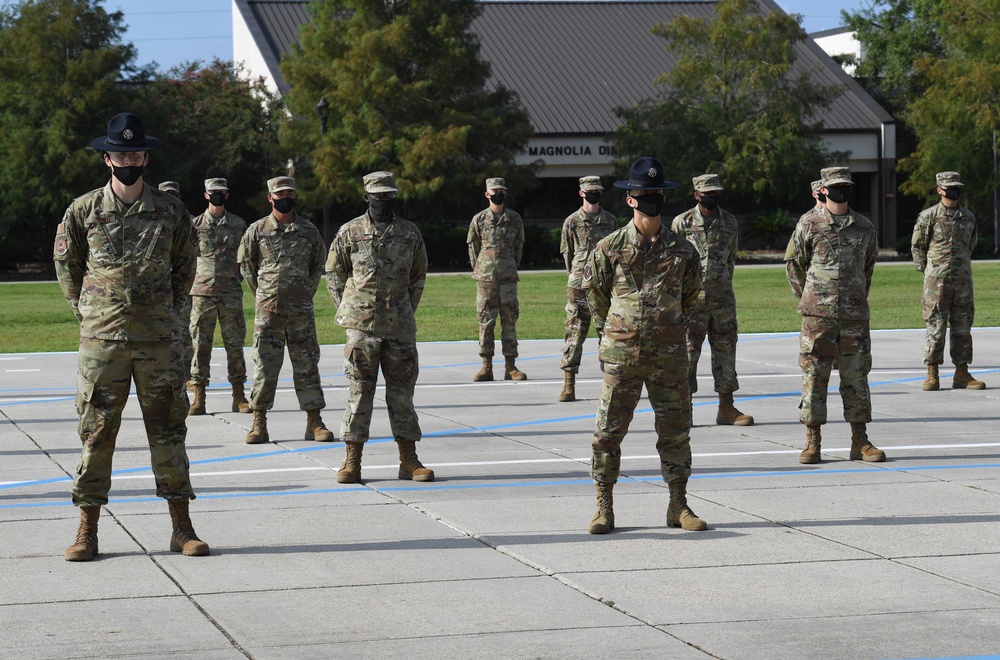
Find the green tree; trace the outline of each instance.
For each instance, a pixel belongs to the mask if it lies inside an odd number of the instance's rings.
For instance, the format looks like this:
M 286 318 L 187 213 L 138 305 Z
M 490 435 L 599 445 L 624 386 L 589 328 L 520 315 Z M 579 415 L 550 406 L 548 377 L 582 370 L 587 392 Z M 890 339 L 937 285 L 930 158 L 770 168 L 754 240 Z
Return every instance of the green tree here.
M 786 207 L 802 199 L 802 192 L 826 160 L 814 114 L 828 103 L 834 90 L 817 88 L 806 72 L 794 73 L 795 45 L 806 37 L 796 18 L 776 11 L 762 14 L 755 0 L 720 0 L 709 20 L 680 15 L 667 24 L 659 23 L 652 30 L 678 58 L 675 67 L 652 82 L 665 87 L 661 96 L 615 112 L 623 122 L 613 135 L 617 171 L 626 173 L 630 162 L 639 155 L 654 155 L 669 168 L 667 173 L 679 178 L 707 172 L 720 173 L 731 208 Z
M 177 180 L 181 186 L 182 198 L 192 213 L 198 214 L 207 207 L 204 197 L 204 178 L 226 177 L 230 187 L 229 209 L 251 222 L 270 210 L 266 198 L 266 179 L 285 173 L 278 155 L 277 123 L 283 115 L 280 99 L 267 89 L 263 79 L 249 80 L 244 68 L 227 61 L 216 60 L 204 68 L 194 62 L 174 68 L 154 80 L 145 90 L 142 115 L 146 125 L 159 127 L 156 136 L 164 140 L 164 148 L 154 153 L 147 182 L 153 185 L 163 180 Z
M 964 202 L 984 217 L 992 206 L 992 196 L 998 182 L 993 172 L 993 134 L 1000 126 L 1000 0 L 949 0 L 940 16 L 940 32 L 943 42 L 943 54 L 919 59 L 916 63 L 917 74 L 925 78 L 927 83 L 923 93 L 909 104 L 905 117 L 916 133 L 918 144 L 913 154 L 900 162 L 901 168 L 910 173 L 910 180 L 901 186 L 904 192 L 924 198 L 928 202 L 936 200 L 934 174 L 939 171 L 956 170 L 961 172 L 965 186 Z
M 10 193 L 0 207 L 0 267 L 20 260 L 46 260 L 50 258 L 55 227 L 71 199 L 106 182 L 107 173 L 94 151 L 88 147 L 90 139 L 104 133 L 110 116 L 125 108 L 131 94 L 120 82 L 125 79 L 142 80 L 151 73 L 134 67 L 135 49 L 119 39 L 124 30 L 122 12 L 107 13 L 97 0 L 26 0 L 0 8 L 0 154 L 0 188 Z
M 854 76 L 876 100 L 894 114 L 903 110 L 908 103 L 921 95 L 927 81 L 913 65 L 920 58 L 941 56 L 944 46 L 939 32 L 941 15 L 946 0 L 875 0 L 872 5 L 855 12 L 842 11 L 843 24 L 851 30 L 862 46 L 863 57 L 855 63 Z
M 312 21 L 300 29 L 300 44 L 282 61 L 282 70 L 292 89 L 285 99 L 295 119 L 282 126 L 281 141 L 297 159 L 296 170 L 314 204 L 358 201 L 361 176 L 376 169 L 395 172 L 401 199 L 418 202 L 406 209 L 411 216 L 418 207 L 429 215 L 454 214 L 472 202 L 476 208 L 486 205 L 481 193 L 486 176 L 505 176 L 514 190 L 523 189 L 534 178 L 531 168 L 514 166 L 514 157 L 525 149 L 530 132 L 529 118 L 513 92 L 502 87 L 487 89 L 490 67 L 481 57 L 478 39 L 469 27 L 479 11 L 474 0 L 314 0 L 310 6 Z M 321 96 L 329 103 L 328 130 L 321 136 L 316 105 Z

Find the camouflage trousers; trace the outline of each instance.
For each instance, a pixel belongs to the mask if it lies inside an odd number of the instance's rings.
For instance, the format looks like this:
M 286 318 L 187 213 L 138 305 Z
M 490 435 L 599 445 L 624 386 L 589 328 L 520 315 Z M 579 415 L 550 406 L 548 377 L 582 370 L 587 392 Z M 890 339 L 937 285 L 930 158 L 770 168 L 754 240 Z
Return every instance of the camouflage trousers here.
M 730 393 L 740 390 L 736 370 L 736 347 L 738 339 L 738 328 L 735 301 L 731 304 L 713 305 L 698 301 L 689 317 L 687 328 L 687 341 L 689 360 L 689 386 L 692 394 L 698 391 L 697 376 L 697 368 L 705 339 L 707 335 L 711 351 L 711 365 L 714 382 L 714 391 L 718 393 Z
M 495 352 L 494 330 L 499 315 L 502 328 L 501 332 L 502 354 L 506 357 L 517 357 L 518 353 L 517 343 L 516 324 L 519 317 L 519 308 L 517 294 L 517 282 L 500 283 L 477 281 L 477 314 L 479 326 L 480 357 L 492 357 Z
M 583 289 L 567 288 L 567 296 L 565 330 L 566 330 L 563 354 L 560 366 L 562 370 L 573 373 L 577 373 L 581 362 L 584 342 L 589 332 L 592 320 L 592 314 L 586 293 Z M 599 339 L 602 333 L 602 328 L 597 327 L 597 335 Z
M 348 329 L 345 347 L 345 373 L 350 385 L 347 405 L 344 412 L 340 434 L 343 441 L 361 443 L 368 441 L 379 369 L 381 369 L 385 382 L 385 397 L 392 433 L 396 440 L 417 441 L 421 440 L 421 432 L 413 403 L 414 390 L 419 370 L 418 354 L 414 336 L 378 336 L 363 331 Z
M 621 444 L 629 428 L 644 385 L 654 413 L 654 426 L 657 438 L 656 447 L 660 460 L 661 475 L 665 482 L 688 478 L 691 473 L 691 455 L 689 431 L 691 426 L 690 393 L 688 389 L 686 364 L 663 364 L 649 359 L 643 366 L 628 366 L 606 363 L 601 396 L 597 416 L 597 425 L 592 444 L 591 478 L 600 483 L 616 483 L 619 477 L 621 458 Z
M 838 360 L 840 380 L 840 393 L 843 403 L 845 420 L 849 422 L 871 422 L 871 398 L 867 377 L 872 365 L 869 321 L 843 320 L 811 316 L 803 316 L 800 338 L 800 351 L 799 362 L 803 376 L 802 394 L 800 402 L 800 421 L 805 424 L 823 424 L 827 422 L 827 396 L 830 377 L 834 360 Z
M 187 500 L 195 498 L 189 479 L 189 464 L 185 446 L 188 399 L 183 378 L 183 363 L 178 342 L 130 342 L 81 338 L 79 354 L 76 407 L 79 418 L 78 432 L 82 443 L 82 453 L 74 478 L 71 501 L 78 506 L 98 506 L 107 504 L 111 483 L 113 457 L 123 412 L 133 381 L 142 415 L 150 451 L 157 496 L 167 499 Z
M 193 296 L 189 296 L 181 309 L 180 316 L 180 340 L 181 344 L 180 348 L 183 365 L 183 377 L 185 382 L 189 380 L 191 373 L 191 366 L 194 353 L 193 342 L 190 329 L 190 320 L 192 315 L 193 303 Z
M 227 369 L 228 379 L 231 384 L 243 384 L 246 380 L 246 365 L 243 351 L 246 335 L 246 324 L 244 315 L 242 298 L 236 297 L 204 296 L 190 296 L 194 301 L 191 315 L 190 332 L 195 349 L 193 360 L 191 364 L 191 381 L 206 384 L 210 381 L 210 364 L 216 324 L 218 320 L 227 358 Z
M 318 365 L 320 354 L 316 331 L 314 311 L 311 307 L 305 310 L 287 311 L 282 312 L 257 309 L 255 316 L 255 328 L 253 340 L 252 357 L 256 366 L 249 403 L 252 410 L 269 410 L 273 407 L 276 388 L 283 362 L 286 344 L 291 363 L 296 396 L 301 410 L 317 410 L 325 407 L 325 399 L 320 380 Z
M 968 280 L 956 282 L 946 278 L 924 276 L 924 292 L 922 297 L 923 317 L 927 329 L 923 357 L 924 364 L 942 365 L 944 360 L 945 335 L 950 324 L 950 355 L 954 365 L 963 365 L 972 363 L 973 351 L 971 331 L 974 320 L 974 299 L 972 281 Z

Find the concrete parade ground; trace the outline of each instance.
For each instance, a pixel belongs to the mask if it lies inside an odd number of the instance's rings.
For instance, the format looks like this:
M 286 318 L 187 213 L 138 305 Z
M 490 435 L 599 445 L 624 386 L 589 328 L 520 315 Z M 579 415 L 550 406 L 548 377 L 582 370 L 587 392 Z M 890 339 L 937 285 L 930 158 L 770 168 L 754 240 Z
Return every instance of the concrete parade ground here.
M 100 555 L 89 564 L 63 561 L 79 520 L 68 493 L 80 450 L 75 409 L 76 354 L 0 354 L 0 658 L 290 658 L 714 658 L 739 659 L 980 657 L 1000 653 L 1000 328 L 976 328 L 974 375 L 988 384 L 984 391 L 951 390 L 951 365 L 942 367 L 942 391 L 922 392 L 924 330 L 874 331 L 870 437 L 890 458 L 880 465 L 848 460 L 850 426 L 843 420 L 836 373 L 831 381 L 830 423 L 823 427 L 823 462 L 799 465 L 805 429 L 798 421 L 798 336 L 793 333 L 741 336 L 737 406 L 757 419 L 752 427 L 716 427 L 708 346 L 703 353 L 692 437 L 694 464 L 688 502 L 711 529 L 698 533 L 665 527 L 668 490 L 660 478 L 651 410 L 643 398 L 623 447 L 622 477 L 615 491 L 616 530 L 606 537 L 587 534 L 596 494 L 587 470 L 601 378 L 594 339 L 588 339 L 575 402 L 559 403 L 561 341 L 522 341 L 518 364 L 530 380 L 472 384 L 479 362 L 474 342 L 420 344 L 421 371 L 415 400 L 424 434 L 418 455 L 438 476 L 432 484 L 399 481 L 381 385 L 359 485 L 335 483 L 345 448 L 302 440 L 306 414 L 298 410 L 287 355 L 275 408 L 268 416 L 272 445 L 245 445 L 251 415 L 231 413 L 223 351 L 215 351 L 207 416 L 189 418 L 187 447 L 197 499 L 190 504 L 194 528 L 211 547 L 211 557 L 186 557 L 169 551 L 170 521 L 165 502 L 156 498 L 138 403 L 130 398 L 118 440 L 112 496 L 100 519 Z M 320 370 L 328 396 L 324 420 L 337 436 L 347 393 L 341 346 L 324 346 Z

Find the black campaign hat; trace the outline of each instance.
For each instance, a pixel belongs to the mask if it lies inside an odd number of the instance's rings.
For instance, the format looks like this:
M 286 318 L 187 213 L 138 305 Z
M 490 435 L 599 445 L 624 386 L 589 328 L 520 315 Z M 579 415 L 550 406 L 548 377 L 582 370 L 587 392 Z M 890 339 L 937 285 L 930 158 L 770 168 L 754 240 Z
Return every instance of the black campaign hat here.
M 628 190 L 672 190 L 680 187 L 680 183 L 664 180 L 663 168 L 659 161 L 650 157 L 641 157 L 632 164 L 629 175 L 629 180 L 615 182 L 613 186 Z
M 90 143 L 91 148 L 104 152 L 135 152 L 148 151 L 162 146 L 162 141 L 154 137 L 145 134 L 142 122 L 135 114 L 124 112 L 116 115 L 109 121 L 107 129 L 107 136 L 93 139 Z

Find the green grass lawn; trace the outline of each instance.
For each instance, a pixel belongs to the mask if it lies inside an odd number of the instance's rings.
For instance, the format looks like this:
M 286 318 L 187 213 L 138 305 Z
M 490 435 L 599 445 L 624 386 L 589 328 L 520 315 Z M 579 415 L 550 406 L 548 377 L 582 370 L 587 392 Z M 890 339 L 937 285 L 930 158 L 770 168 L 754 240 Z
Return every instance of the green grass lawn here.
M 78 326 L 57 284 L 53 283 L 0 283 L 0 353 L 77 350 Z M 783 266 L 738 268 L 734 277 L 741 333 L 798 331 L 800 322 L 795 299 L 786 281 Z M 475 309 L 476 284 L 469 275 L 433 275 L 428 277 L 424 295 L 417 313 L 419 341 L 477 340 Z M 922 276 L 909 265 L 877 265 L 870 298 L 873 329 L 923 328 L 920 305 Z M 521 339 L 547 339 L 563 337 L 566 277 L 560 273 L 524 272 L 519 286 L 520 316 L 517 333 Z M 1000 263 L 975 263 L 973 268 L 976 290 L 977 326 L 1000 326 Z M 344 330 L 334 324 L 334 309 L 322 282 L 316 296 L 317 330 L 321 344 L 342 344 L 345 338 Z M 247 346 L 252 338 L 253 299 L 245 292 L 244 306 L 248 327 Z M 216 346 L 223 346 L 217 330 Z

